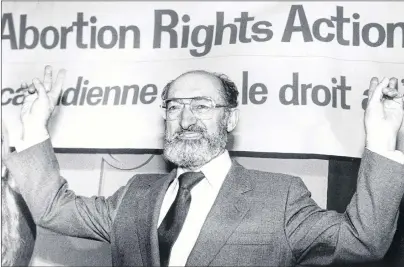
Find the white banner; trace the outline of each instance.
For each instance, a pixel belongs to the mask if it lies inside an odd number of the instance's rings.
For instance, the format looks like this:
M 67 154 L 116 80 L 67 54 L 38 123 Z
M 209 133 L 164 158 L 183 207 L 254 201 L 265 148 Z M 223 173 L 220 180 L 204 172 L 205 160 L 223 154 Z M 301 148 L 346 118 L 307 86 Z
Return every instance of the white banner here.
M 241 115 L 231 150 L 242 151 L 318 154 L 360 157 L 364 146 L 363 114 L 367 88 L 371 77 L 398 77 L 400 88 L 404 87 L 404 26 L 403 17 L 404 3 L 394 2 L 381 3 L 365 2 L 288 2 L 284 3 L 246 2 L 71 2 L 4 2 L 2 14 L 2 112 L 14 145 L 19 131 L 18 115 L 22 98 L 19 88 L 22 81 L 30 82 L 35 77 L 42 77 L 44 65 L 52 65 L 55 70 L 65 67 L 68 71 L 58 110 L 50 124 L 53 146 L 63 148 L 110 148 L 161 149 L 164 126 L 160 108 L 161 100 L 160 95 L 165 84 L 185 71 L 196 69 L 225 73 L 237 84 L 239 91 L 239 107 Z

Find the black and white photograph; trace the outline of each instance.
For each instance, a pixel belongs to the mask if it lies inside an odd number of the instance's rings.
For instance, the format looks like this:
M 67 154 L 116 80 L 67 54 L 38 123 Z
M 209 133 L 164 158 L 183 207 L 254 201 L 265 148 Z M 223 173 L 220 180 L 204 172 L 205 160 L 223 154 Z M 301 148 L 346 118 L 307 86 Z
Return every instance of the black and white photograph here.
M 1 8 L 1 266 L 262 266 L 401 267 L 404 263 L 404 2 L 397 1 L 12 1 L 2 0 Z

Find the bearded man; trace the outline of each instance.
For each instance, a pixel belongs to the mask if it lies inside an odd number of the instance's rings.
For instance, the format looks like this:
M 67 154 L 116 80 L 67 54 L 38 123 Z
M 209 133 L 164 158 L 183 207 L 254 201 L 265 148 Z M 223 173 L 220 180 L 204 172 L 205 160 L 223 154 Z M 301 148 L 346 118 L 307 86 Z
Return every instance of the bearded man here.
M 67 182 L 60 176 L 59 167 L 46 128 L 47 122 L 57 102 L 62 86 L 64 71 L 60 72 L 54 85 L 52 81 L 51 68 L 47 66 L 43 83 L 36 78 L 29 90 L 37 92 L 27 95 L 22 108 L 23 144 L 6 162 L 10 172 L 16 174 L 18 185 L 38 225 L 65 235 L 110 242 L 113 266 L 278 266 L 323 265 L 346 262 L 366 262 L 382 258 L 389 247 L 395 231 L 399 206 L 404 190 L 404 154 L 396 150 L 397 134 L 403 122 L 403 99 L 396 89 L 397 79 L 372 79 L 369 92 L 370 98 L 365 116 L 366 136 L 366 148 L 363 155 L 356 191 L 345 213 L 323 210 L 310 198 L 310 194 L 301 179 L 287 175 L 248 170 L 230 158 L 226 146 L 228 134 L 236 127 L 239 117 L 236 85 L 224 76 L 204 71 L 193 71 L 183 74 L 167 85 L 162 93 L 165 124 L 164 156 L 177 166 L 168 174 L 147 174 L 137 175 L 110 197 L 82 197 L 69 190 Z M 264 116 L 256 119 L 258 123 L 265 120 Z

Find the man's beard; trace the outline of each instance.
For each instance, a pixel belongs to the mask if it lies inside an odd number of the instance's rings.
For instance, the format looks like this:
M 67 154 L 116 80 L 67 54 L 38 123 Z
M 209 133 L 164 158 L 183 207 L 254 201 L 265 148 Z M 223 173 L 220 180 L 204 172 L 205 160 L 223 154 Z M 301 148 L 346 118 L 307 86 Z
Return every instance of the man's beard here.
M 227 142 L 227 133 L 224 121 L 221 121 L 219 125 L 219 129 L 217 133 L 209 135 L 205 129 L 197 125 L 193 125 L 187 130 L 180 130 L 174 134 L 173 138 L 168 138 L 166 131 L 164 146 L 164 156 L 166 159 L 180 167 L 192 169 L 199 168 L 220 154 L 220 152 L 224 150 Z M 197 139 L 183 139 L 178 136 L 185 132 L 192 132 L 201 134 L 201 138 Z

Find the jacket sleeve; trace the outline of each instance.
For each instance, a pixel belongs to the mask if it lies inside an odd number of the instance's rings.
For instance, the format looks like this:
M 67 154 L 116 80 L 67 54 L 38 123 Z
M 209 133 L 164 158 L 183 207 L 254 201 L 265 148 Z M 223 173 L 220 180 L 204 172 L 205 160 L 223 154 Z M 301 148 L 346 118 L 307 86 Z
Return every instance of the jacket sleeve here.
M 101 241 L 110 242 L 110 234 L 112 223 L 122 198 L 125 194 L 128 187 L 121 187 L 115 194 L 108 198 L 100 197 L 84 197 L 75 195 L 73 191 L 69 190 L 67 181 L 61 176 L 59 166 L 50 141 L 49 139 L 20 152 L 11 154 L 5 161 L 6 166 L 13 177 L 16 183 L 18 189 L 25 200 L 36 224 L 44 228 L 69 236 L 92 239 Z
M 310 193 L 300 179 L 292 179 L 289 188 L 285 216 L 285 232 L 297 264 L 310 266 L 315 265 L 325 265 L 333 263 L 352 262 L 366 262 L 381 259 L 387 251 L 392 241 L 395 232 L 398 216 L 400 202 L 403 196 L 404 188 L 404 165 L 386 158 L 370 151 L 365 150 L 360 167 L 356 191 L 344 214 L 321 209 L 310 197 Z

